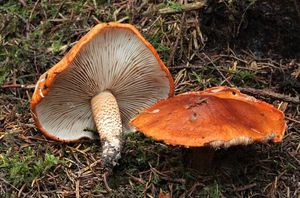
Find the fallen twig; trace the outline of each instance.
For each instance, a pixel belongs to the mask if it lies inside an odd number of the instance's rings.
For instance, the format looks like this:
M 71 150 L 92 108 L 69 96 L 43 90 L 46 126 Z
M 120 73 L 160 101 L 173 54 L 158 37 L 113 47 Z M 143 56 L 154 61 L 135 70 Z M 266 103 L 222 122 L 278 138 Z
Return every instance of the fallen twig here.
M 299 104 L 300 102 L 300 101 L 299 97 L 292 97 L 287 95 L 276 93 L 272 91 L 268 90 L 260 90 L 252 88 L 239 88 L 239 90 L 243 92 L 248 94 L 257 95 L 265 97 L 270 97 L 276 99 L 285 101 L 290 102 L 297 104 Z
M 254 183 L 251 183 L 253 184 L 249 184 L 235 189 L 235 191 L 239 192 L 240 191 L 244 191 L 252 188 L 256 186 L 258 184 Z
M 76 198 L 80 198 L 80 180 L 76 180 L 75 184 L 75 188 Z
M 128 173 L 126 173 L 130 178 L 139 183 L 144 184 L 147 182 L 141 178 L 136 177 Z
M 184 4 L 180 6 L 180 9 L 175 9 L 171 7 L 163 8 L 159 9 L 159 8 L 145 12 L 144 15 L 149 15 L 155 13 L 162 14 L 160 15 L 173 14 L 180 13 L 184 12 L 197 10 L 205 6 L 206 4 L 206 0 L 201 0 L 203 1 L 192 3 Z
M 179 27 L 180 29 L 178 34 L 174 45 L 170 54 L 169 59 L 167 63 L 168 66 L 169 64 L 169 66 L 174 63 L 174 57 L 180 38 L 181 40 L 183 25 L 185 22 L 185 13 L 183 13 L 181 19 L 180 27 Z
M 215 66 L 215 64 L 209 56 L 204 53 L 203 52 L 204 55 L 210 62 L 221 76 L 230 86 L 234 86 L 233 85 L 225 76 L 220 70 L 216 64 Z
M 112 190 L 109 186 L 108 183 L 107 178 L 109 174 L 110 173 L 106 172 L 103 174 L 103 179 L 105 186 L 105 187 L 108 192 L 112 192 Z
M 298 124 L 300 124 L 300 121 L 289 117 L 285 117 L 285 119 L 290 120 L 288 121 L 294 122 Z
M 1 89 L 17 89 L 15 88 L 24 89 L 34 89 L 35 87 L 35 85 L 28 85 L 14 84 L 7 84 L 9 85 L 4 85 L 0 86 Z

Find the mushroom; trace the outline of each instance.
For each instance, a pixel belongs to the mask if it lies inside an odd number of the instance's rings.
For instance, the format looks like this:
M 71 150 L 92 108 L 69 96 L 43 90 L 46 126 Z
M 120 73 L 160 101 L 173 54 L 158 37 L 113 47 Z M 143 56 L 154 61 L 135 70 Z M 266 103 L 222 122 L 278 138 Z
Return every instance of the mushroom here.
M 74 45 L 64 58 L 51 68 L 39 78 L 30 105 L 33 117 L 37 128 L 46 136 L 55 140 L 66 142 L 71 142 L 76 141 L 82 138 L 96 138 L 94 131 L 98 131 L 102 145 L 102 153 L 103 161 L 105 166 L 114 166 L 120 157 L 120 153 L 122 142 L 120 138 L 122 131 L 132 131 L 133 128 L 128 125 L 129 120 L 145 108 L 154 104 L 157 100 L 166 98 L 173 95 L 174 91 L 174 83 L 169 71 L 160 58 L 158 54 L 150 43 L 146 41 L 136 28 L 129 24 L 111 23 L 104 23 L 98 25 L 93 28 Z
M 269 104 L 242 93 L 234 88 L 224 87 L 213 87 L 200 92 L 190 92 L 178 95 L 171 98 L 159 101 L 154 105 L 146 109 L 129 123 L 146 135 L 156 140 L 163 141 L 168 144 L 175 145 L 181 145 L 187 147 L 201 147 L 205 146 L 215 148 L 225 147 L 226 148 L 235 145 L 246 145 L 256 141 L 266 141 L 271 140 L 274 142 L 278 142 L 282 140 L 286 126 L 283 113 Z

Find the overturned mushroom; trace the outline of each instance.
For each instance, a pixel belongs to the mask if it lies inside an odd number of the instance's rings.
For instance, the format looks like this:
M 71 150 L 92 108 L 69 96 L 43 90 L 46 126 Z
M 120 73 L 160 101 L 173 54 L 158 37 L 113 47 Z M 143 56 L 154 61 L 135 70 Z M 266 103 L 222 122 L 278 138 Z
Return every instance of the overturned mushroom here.
M 236 89 L 225 87 L 215 87 L 199 92 L 190 92 L 178 95 L 169 99 L 159 101 L 154 105 L 146 109 L 132 120 L 131 124 L 146 135 L 156 140 L 164 141 L 165 143 L 173 145 L 182 145 L 186 147 L 198 147 L 207 146 L 215 148 L 224 147 L 229 147 L 235 145 L 246 145 L 256 141 L 264 141 L 271 140 L 274 142 L 278 142 L 282 140 L 286 126 L 283 113 L 271 105 L 247 95 L 241 93 Z
M 122 131 L 133 130 L 128 124 L 129 120 L 145 108 L 155 103 L 157 100 L 166 98 L 173 95 L 174 89 L 173 80 L 169 72 L 150 43 L 145 40 L 135 27 L 129 24 L 109 23 L 105 23 L 96 26 L 82 38 L 66 55 L 62 60 L 42 75 L 37 83 L 31 102 L 31 109 L 37 128 L 42 131 L 44 135 L 53 139 L 66 142 L 75 141 L 81 138 L 95 138 L 93 131 L 98 130 L 102 143 L 104 164 L 107 166 L 116 164 L 120 156 L 121 143 L 120 136 Z

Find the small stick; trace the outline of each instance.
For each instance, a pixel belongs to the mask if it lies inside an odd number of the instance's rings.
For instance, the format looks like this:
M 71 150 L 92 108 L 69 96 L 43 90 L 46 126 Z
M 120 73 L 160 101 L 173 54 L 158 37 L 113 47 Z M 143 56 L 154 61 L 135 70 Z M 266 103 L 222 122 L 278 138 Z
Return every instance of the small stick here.
M 126 173 L 130 178 L 137 182 L 142 183 L 140 184 L 145 184 L 146 183 L 145 180 L 142 179 L 134 176 L 128 173 Z
M 203 0 L 199 2 L 185 4 L 180 6 L 180 9 L 174 9 L 170 7 L 159 9 L 154 9 L 154 11 L 149 11 L 144 13 L 144 15 L 149 15 L 156 12 L 159 14 L 163 15 L 172 14 L 180 13 L 184 12 L 197 10 L 200 9 L 206 5 L 206 0 Z
M 210 62 L 221 76 L 230 86 L 234 86 L 233 85 L 224 75 L 219 69 L 218 67 L 212 60 L 209 56 L 204 53 L 203 53 L 205 56 Z
M 292 97 L 287 95 L 276 93 L 272 91 L 266 90 L 260 90 L 252 88 L 239 88 L 239 90 L 248 94 L 257 95 L 259 95 L 265 97 L 270 97 L 276 99 L 285 101 L 294 103 L 295 104 L 300 104 L 300 100 L 299 97 Z
M 192 11 L 197 10 L 205 6 L 206 4 L 206 0 L 202 0 L 204 1 L 192 3 L 182 5 L 181 8 L 181 9 L 176 10 L 178 9 L 169 8 L 171 7 L 159 9 L 158 13 L 163 15 L 166 14 L 172 14 L 184 12 L 188 11 Z
M 201 65 L 196 65 L 198 66 L 190 64 L 188 66 L 186 65 L 170 66 L 172 67 L 168 66 L 168 67 L 170 70 L 183 69 L 202 69 L 205 67 Z
M 300 121 L 289 117 L 285 117 L 285 119 L 286 119 L 293 122 L 300 124 Z
M 169 64 L 169 66 L 174 63 L 174 57 L 179 41 L 181 38 L 182 34 L 183 30 L 182 32 L 184 21 L 185 23 L 185 11 L 182 15 L 181 20 L 180 27 L 179 27 L 180 29 L 178 34 L 174 45 L 170 54 L 169 59 L 167 63 L 168 66 Z
M 80 188 L 79 190 L 80 184 L 80 180 L 77 180 L 75 184 L 75 186 L 76 198 L 80 198 L 80 190 L 79 192 Z
M 240 191 L 244 191 L 252 188 L 256 186 L 258 184 L 255 183 L 251 183 L 253 184 L 249 184 L 239 188 L 236 188 L 235 191 L 239 192 Z
M 15 88 L 24 89 L 34 89 L 35 87 L 35 85 L 28 85 L 14 84 L 7 84 L 9 85 L 4 85 L 0 86 L 1 89 L 17 89 Z
M 109 186 L 107 181 L 107 177 L 109 174 L 109 172 L 105 172 L 103 175 L 103 180 L 105 185 L 105 189 L 106 188 L 108 192 L 112 192 L 112 190 Z

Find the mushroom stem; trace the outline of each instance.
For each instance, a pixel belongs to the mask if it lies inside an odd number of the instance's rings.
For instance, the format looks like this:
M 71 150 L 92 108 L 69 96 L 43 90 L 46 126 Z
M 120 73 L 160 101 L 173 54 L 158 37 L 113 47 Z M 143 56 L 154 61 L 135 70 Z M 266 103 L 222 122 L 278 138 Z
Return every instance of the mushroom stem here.
M 106 168 L 111 168 L 117 164 L 117 160 L 121 157 L 121 142 L 120 138 L 122 130 L 122 126 L 120 114 L 118 105 L 116 99 L 110 91 L 104 91 L 93 97 L 91 101 L 91 105 L 93 116 L 100 138 L 102 145 L 102 153 L 103 163 Z

